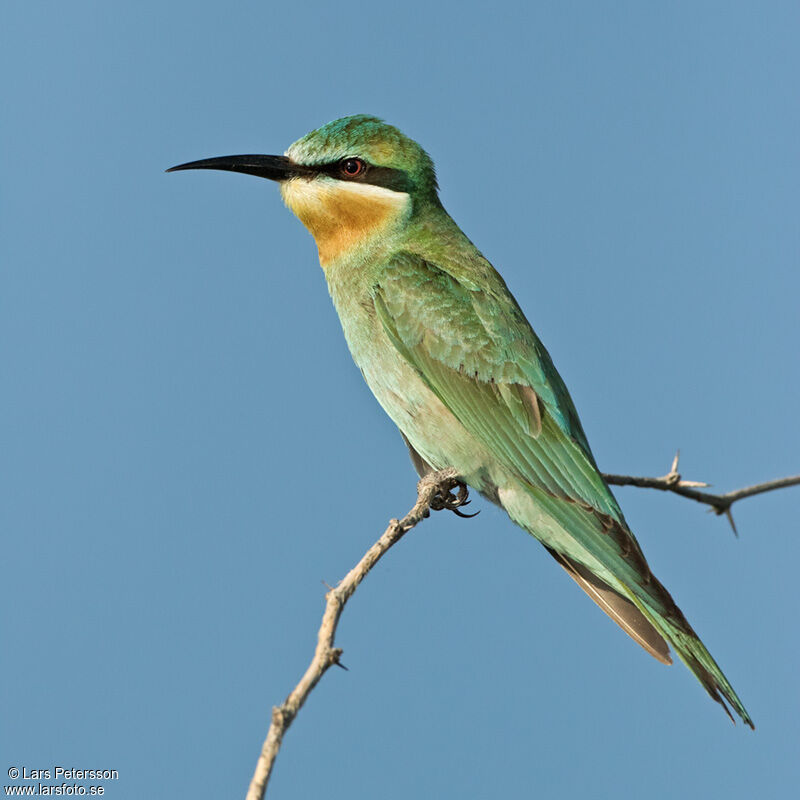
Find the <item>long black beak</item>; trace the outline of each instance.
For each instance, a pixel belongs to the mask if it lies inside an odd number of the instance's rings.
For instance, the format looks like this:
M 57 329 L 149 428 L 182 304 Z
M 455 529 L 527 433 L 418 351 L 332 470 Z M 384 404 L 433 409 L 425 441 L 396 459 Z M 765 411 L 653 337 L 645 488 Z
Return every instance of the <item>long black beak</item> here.
M 196 169 L 209 169 L 231 171 L 252 175 L 277 181 L 282 181 L 307 173 L 308 169 L 296 164 L 284 156 L 260 155 L 252 154 L 250 155 L 235 155 L 212 158 L 195 161 L 171 167 L 166 172 Z

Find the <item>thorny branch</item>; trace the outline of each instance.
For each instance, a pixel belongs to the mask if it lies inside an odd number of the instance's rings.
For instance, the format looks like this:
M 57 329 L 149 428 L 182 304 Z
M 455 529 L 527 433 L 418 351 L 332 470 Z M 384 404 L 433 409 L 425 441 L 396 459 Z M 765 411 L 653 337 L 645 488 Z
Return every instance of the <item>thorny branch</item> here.
M 326 603 L 314 656 L 303 677 L 281 705 L 273 708 L 271 723 L 245 800 L 262 800 L 273 767 L 285 734 L 311 692 L 328 669 L 334 665 L 347 669 L 339 662 L 343 649 L 334 647 L 336 629 L 345 605 L 363 579 L 391 547 L 434 510 L 449 509 L 460 515 L 459 508 L 469 503 L 467 487 L 459 480 L 455 469 L 449 468 L 426 475 L 418 484 L 418 496 L 415 505 L 401 520 L 392 520 L 378 541 L 370 547 L 358 563 L 326 596 Z M 800 484 L 800 475 L 793 476 L 747 487 L 724 494 L 697 491 L 709 484 L 683 480 L 678 471 L 678 453 L 668 474 L 658 478 L 603 474 L 607 483 L 613 485 L 630 485 L 672 492 L 710 506 L 718 515 L 725 514 L 736 532 L 730 509 L 734 502 L 757 494 Z
M 263 796 L 284 735 L 310 693 L 327 670 L 334 664 L 340 666 L 341 649 L 333 647 L 336 629 L 345 604 L 364 578 L 386 552 L 410 530 L 430 514 L 430 510 L 448 509 L 457 512 L 460 507 L 468 503 L 468 489 L 457 478 L 453 467 L 427 475 L 419 481 L 417 502 L 402 520 L 392 520 L 378 541 L 372 545 L 358 563 L 326 596 L 326 604 L 314 657 L 302 678 L 281 706 L 273 707 L 271 723 L 247 795 L 247 800 L 261 800 Z M 450 493 L 455 489 L 459 490 L 457 496 Z
M 733 503 L 742 499 L 777 489 L 800 485 L 800 474 L 758 484 L 722 494 L 701 491 L 697 489 L 710 486 L 704 482 L 683 480 L 678 470 L 680 451 L 676 454 L 669 472 L 665 475 L 657 478 L 628 476 L 611 474 L 602 474 L 607 484 L 621 486 L 630 485 L 645 488 L 651 488 L 674 493 L 707 505 L 718 515 L 725 514 L 736 536 L 738 532 L 731 511 Z

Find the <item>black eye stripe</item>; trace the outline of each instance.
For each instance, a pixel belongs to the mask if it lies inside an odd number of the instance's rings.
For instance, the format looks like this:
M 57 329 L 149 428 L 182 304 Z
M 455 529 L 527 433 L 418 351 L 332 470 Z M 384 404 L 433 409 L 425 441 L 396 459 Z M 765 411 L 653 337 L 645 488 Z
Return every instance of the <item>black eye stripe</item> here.
M 383 166 L 376 166 L 354 156 L 350 158 L 342 159 L 333 162 L 304 168 L 308 173 L 326 175 L 340 180 L 363 183 L 379 186 L 395 191 L 409 193 L 413 188 L 413 183 L 406 172 L 402 170 Z M 349 160 L 358 160 L 364 164 L 363 170 L 356 175 L 348 175 L 342 168 L 343 163 Z

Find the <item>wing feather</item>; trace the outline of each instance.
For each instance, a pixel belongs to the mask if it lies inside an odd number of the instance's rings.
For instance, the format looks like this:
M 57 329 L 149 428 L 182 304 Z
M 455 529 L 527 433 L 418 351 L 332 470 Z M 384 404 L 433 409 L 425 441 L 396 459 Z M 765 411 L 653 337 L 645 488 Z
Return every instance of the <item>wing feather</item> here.
M 551 549 L 547 548 L 550 553 L 588 596 L 626 633 L 653 657 L 667 665 L 673 664 L 667 643 L 654 627 L 634 604 L 591 573 L 586 568 Z

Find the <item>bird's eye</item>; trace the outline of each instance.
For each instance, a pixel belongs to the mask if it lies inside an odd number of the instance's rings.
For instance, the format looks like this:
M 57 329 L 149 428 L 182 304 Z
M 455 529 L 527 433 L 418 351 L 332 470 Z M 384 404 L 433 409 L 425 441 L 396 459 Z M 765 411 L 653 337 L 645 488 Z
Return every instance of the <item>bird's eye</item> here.
M 340 169 L 343 175 L 350 178 L 359 176 L 364 172 L 366 165 L 362 160 L 355 158 L 346 158 L 340 164 Z

